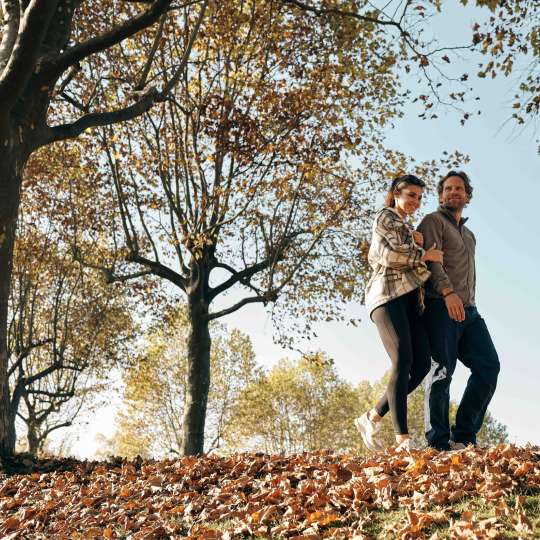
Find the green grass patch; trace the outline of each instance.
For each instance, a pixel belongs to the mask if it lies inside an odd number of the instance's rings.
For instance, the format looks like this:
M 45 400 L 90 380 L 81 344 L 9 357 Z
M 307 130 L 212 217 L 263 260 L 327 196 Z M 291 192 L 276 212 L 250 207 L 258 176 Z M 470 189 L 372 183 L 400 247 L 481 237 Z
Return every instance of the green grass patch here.
M 540 492 L 527 491 L 520 495 L 513 494 L 504 499 L 511 511 L 510 516 L 500 516 L 498 522 L 503 526 L 499 530 L 500 534 L 499 538 L 510 539 L 540 538 Z M 450 539 L 452 522 L 458 522 L 467 511 L 473 512 L 475 523 L 486 519 L 496 517 L 496 507 L 498 502 L 487 502 L 480 498 L 465 498 L 449 506 L 432 507 L 424 511 L 450 510 L 449 515 L 451 522 L 444 524 L 434 524 L 424 529 L 421 537 L 428 538 L 436 532 L 439 539 Z M 373 510 L 360 518 L 365 521 L 363 528 L 363 533 L 375 539 L 391 539 L 396 537 L 387 531 L 392 525 L 403 525 L 407 523 L 407 507 L 389 510 Z M 517 518 L 516 501 L 519 495 L 521 499 L 521 509 L 532 525 L 532 530 L 529 534 L 516 530 L 513 520 Z M 225 531 L 235 527 L 239 524 L 234 520 L 226 520 L 212 523 L 206 523 L 205 526 L 219 531 Z M 321 536 L 327 538 L 335 527 L 331 526 L 321 530 Z M 250 536 L 250 540 L 265 540 L 272 537 L 268 536 Z M 339 527 L 347 526 L 343 523 Z

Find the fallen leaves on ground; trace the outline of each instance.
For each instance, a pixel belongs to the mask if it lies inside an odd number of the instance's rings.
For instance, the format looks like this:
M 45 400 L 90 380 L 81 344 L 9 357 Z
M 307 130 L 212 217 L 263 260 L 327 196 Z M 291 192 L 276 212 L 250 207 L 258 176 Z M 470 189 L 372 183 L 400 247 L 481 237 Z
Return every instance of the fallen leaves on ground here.
M 451 538 L 489 539 L 502 537 L 503 520 L 510 520 L 522 538 L 532 537 L 534 527 L 525 513 L 520 492 L 540 489 L 540 447 L 501 445 L 487 450 L 471 448 L 451 453 L 428 449 L 411 455 L 388 452 L 366 457 L 333 454 L 328 452 L 306 453 L 286 457 L 257 454 L 213 455 L 155 462 L 114 461 L 107 463 L 70 462 L 70 469 L 5 476 L 0 480 L 0 538 L 13 540 L 27 538 L 59 539 L 128 538 L 135 540 L 156 538 L 231 539 L 253 536 L 267 538 L 281 537 L 306 540 L 328 538 L 365 540 L 369 538 L 370 511 L 406 509 L 405 516 L 384 528 L 385 538 L 438 538 L 432 527 L 439 525 L 449 528 Z M 451 505 L 468 497 L 480 498 L 495 505 L 494 517 L 481 519 L 468 509 L 457 516 Z M 517 493 L 514 506 L 508 506 L 504 498 Z

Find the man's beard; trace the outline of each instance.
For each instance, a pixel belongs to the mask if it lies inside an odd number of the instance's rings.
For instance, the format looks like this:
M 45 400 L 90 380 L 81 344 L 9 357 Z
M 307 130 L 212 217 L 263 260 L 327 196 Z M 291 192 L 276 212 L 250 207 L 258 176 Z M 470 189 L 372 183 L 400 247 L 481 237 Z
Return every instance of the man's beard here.
M 467 202 L 465 201 L 448 201 L 442 203 L 443 208 L 453 211 L 457 211 L 461 210 L 467 206 Z

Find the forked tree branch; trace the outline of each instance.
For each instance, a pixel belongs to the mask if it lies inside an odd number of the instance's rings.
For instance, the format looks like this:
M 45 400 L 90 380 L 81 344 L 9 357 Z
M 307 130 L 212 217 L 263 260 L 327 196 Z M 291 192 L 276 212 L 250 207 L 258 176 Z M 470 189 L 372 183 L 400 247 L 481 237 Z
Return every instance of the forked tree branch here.
M 83 116 L 77 120 L 75 122 L 46 128 L 42 136 L 39 141 L 39 145 L 42 146 L 55 142 L 78 137 L 82 133 L 87 129 L 120 123 L 126 121 L 133 119 L 143 114 L 149 110 L 157 100 L 159 93 L 156 89 L 152 88 L 144 94 L 142 98 L 132 105 L 114 111 L 99 113 L 91 113 Z
M 18 34 L 13 45 L 9 59 L 0 77 L 0 99 L 3 114 L 11 110 L 24 90 L 33 73 L 46 32 L 57 5 L 57 0 L 31 0 L 26 9 L 18 27 Z
M 366 22 L 370 22 L 378 25 L 393 26 L 397 28 L 403 33 L 403 30 L 400 23 L 391 19 L 385 20 L 363 15 L 352 11 L 335 8 L 318 8 L 300 0 L 281 0 L 282 4 L 295 6 L 305 11 L 310 12 L 317 16 L 330 15 L 345 16 Z
M 273 299 L 273 295 L 267 294 L 261 296 L 247 297 L 243 299 L 234 305 L 230 307 L 217 312 L 210 313 L 206 318 L 210 321 L 219 318 L 232 313 L 240 309 L 244 306 L 248 304 L 255 303 L 266 303 Z
M 57 78 L 62 73 L 71 66 L 96 53 L 102 52 L 132 36 L 154 24 L 164 12 L 166 12 L 172 0 L 155 0 L 147 10 L 102 34 L 76 45 L 67 50 L 61 55 L 42 64 L 40 73 L 53 79 Z
M 231 272 L 231 277 L 219 285 L 211 289 L 209 295 L 210 302 L 220 294 L 232 287 L 234 285 L 238 283 L 246 285 L 250 278 L 259 272 L 267 268 L 271 261 L 267 259 L 244 269 L 240 271 L 236 271 L 232 268 L 222 264 L 217 264 L 216 267 L 221 267 L 225 268 Z
M 83 132 L 87 129 L 120 123 L 133 119 L 149 111 L 155 103 L 165 101 L 171 91 L 178 82 L 186 66 L 196 37 L 206 12 L 208 0 L 204 0 L 198 17 L 190 36 L 189 41 L 181 61 L 174 74 L 170 80 L 161 91 L 150 87 L 137 102 L 129 106 L 112 111 L 87 114 L 72 123 L 44 128 L 38 142 L 38 146 L 43 146 L 55 142 L 78 137 Z

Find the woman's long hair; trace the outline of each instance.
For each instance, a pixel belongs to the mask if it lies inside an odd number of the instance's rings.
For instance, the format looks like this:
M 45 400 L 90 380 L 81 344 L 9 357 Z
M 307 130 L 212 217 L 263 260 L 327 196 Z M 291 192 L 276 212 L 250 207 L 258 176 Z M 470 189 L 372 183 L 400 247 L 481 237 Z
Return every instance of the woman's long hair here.
M 393 180 L 390 188 L 385 197 L 384 204 L 385 207 L 395 207 L 395 195 L 408 185 L 413 185 L 425 188 L 426 184 L 423 180 L 413 175 L 408 174 L 397 177 Z

